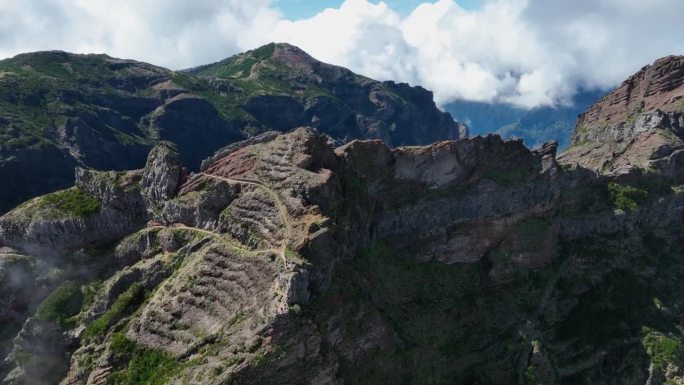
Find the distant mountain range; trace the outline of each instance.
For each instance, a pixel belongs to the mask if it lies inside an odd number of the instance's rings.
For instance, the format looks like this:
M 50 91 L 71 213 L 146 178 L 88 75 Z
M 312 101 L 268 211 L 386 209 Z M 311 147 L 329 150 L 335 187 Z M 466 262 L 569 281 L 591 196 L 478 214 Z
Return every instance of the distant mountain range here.
M 467 129 L 435 106 L 432 93 L 422 88 L 391 82 L 380 82 L 356 74 L 344 68 L 320 62 L 298 48 L 287 44 L 269 44 L 216 63 L 185 71 L 174 71 L 141 62 L 113 58 L 106 55 L 79 55 L 56 51 L 22 54 L 0 62 L 0 179 L 9 182 L 0 184 L 0 213 L 31 197 L 67 187 L 74 182 L 74 167 L 121 170 L 141 168 L 151 147 L 164 140 L 177 144 L 184 167 L 197 170 L 201 162 L 223 146 L 271 130 L 286 131 L 299 126 L 311 126 L 329 135 L 339 144 L 357 138 L 381 139 L 392 146 L 425 144 L 438 140 L 464 137 Z
M 470 135 L 486 135 L 492 133 L 498 134 L 505 138 L 522 138 L 528 147 L 535 148 L 546 142 L 554 140 L 558 141 L 560 150 L 569 146 L 573 130 L 577 121 L 577 117 L 607 92 L 601 91 L 584 91 L 575 96 L 571 106 L 539 107 L 528 109 L 505 103 L 489 103 L 469 101 L 457 101 L 446 104 L 443 109 L 448 112 L 457 120 L 463 122 L 468 126 Z

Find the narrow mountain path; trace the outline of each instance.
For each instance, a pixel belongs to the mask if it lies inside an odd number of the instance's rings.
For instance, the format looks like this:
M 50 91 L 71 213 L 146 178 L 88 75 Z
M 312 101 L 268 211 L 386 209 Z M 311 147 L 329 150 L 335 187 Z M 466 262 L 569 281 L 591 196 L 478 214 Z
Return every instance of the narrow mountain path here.
M 287 259 L 286 254 L 287 246 L 291 236 L 291 227 L 288 215 L 287 214 L 287 210 L 284 203 L 276 191 L 259 181 L 251 180 L 229 178 L 206 173 L 199 173 L 201 175 L 234 184 L 243 184 L 256 186 L 267 192 L 273 198 L 285 227 L 285 235 L 278 253 L 287 267 Z
M 193 227 L 180 223 L 174 223 L 169 226 L 157 225 L 145 227 L 146 230 L 159 229 L 194 232 L 204 234 L 216 239 L 223 244 L 242 253 L 254 255 L 262 253 L 271 252 L 280 255 L 280 249 L 269 248 L 261 249 L 249 249 L 244 247 L 243 245 L 232 239 L 227 238 L 224 234 L 215 232 L 209 230 Z
M 28 257 L 27 255 L 12 253 L 0 253 L 0 257 L 11 257 L 20 258 L 24 258 Z
M 232 238 L 230 239 L 223 234 L 204 229 L 189 226 L 179 223 L 174 223 L 169 226 L 157 225 L 147 227 L 146 229 L 168 229 L 201 233 L 219 240 L 223 244 L 242 253 L 254 255 L 269 252 L 277 254 L 283 262 L 285 267 L 287 266 L 287 258 L 286 253 L 287 247 L 291 234 L 291 228 L 285 205 L 277 192 L 264 184 L 258 181 L 228 178 L 206 173 L 199 173 L 201 175 L 218 180 L 224 181 L 231 184 L 242 184 L 255 186 L 267 192 L 273 198 L 280 215 L 281 219 L 285 226 L 284 238 L 279 248 L 249 249 Z

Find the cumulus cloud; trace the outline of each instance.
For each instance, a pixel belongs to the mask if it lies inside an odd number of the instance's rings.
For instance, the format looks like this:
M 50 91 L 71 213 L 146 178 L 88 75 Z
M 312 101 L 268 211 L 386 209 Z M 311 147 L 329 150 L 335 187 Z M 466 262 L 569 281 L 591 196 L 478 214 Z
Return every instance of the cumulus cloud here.
M 196 1 L 174 0 L 157 1 L 153 0 L 75 0 L 66 2 L 62 0 L 3 0 L 0 4 L 0 57 L 7 57 L 21 52 L 51 49 L 58 49 L 76 52 L 106 53 L 114 56 L 137 59 L 176 69 L 218 60 L 247 48 L 253 37 L 262 34 L 281 20 L 282 14 L 269 6 L 269 0 L 200 0 Z
M 285 41 L 299 46 L 321 60 L 344 66 L 369 77 L 404 81 L 433 90 L 439 104 L 458 99 L 485 101 L 506 101 L 529 107 L 569 102 L 578 89 L 611 88 L 640 67 L 663 55 L 684 53 L 684 27 L 681 0 L 485 0 L 481 9 L 465 10 L 453 0 L 427 1 L 403 17 L 387 3 L 362 0 L 346 0 L 338 9 L 327 9 L 308 19 L 295 21 L 287 20 L 269 0 L 200 0 L 196 1 L 168 0 L 163 3 L 151 0 L 76 0 L 68 3 L 60 0 L 4 0 L 0 6 L 0 58 L 21 52 L 42 49 L 61 49 L 79 52 L 105 52 L 115 56 L 138 59 L 177 69 L 211 62 L 271 41 Z

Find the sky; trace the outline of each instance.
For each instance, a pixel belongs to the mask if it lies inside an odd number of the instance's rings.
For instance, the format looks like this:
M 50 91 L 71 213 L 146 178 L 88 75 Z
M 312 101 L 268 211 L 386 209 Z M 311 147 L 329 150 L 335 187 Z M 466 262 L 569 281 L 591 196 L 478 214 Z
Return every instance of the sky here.
M 112 56 L 140 60 L 173 69 L 181 69 L 213 62 L 273 41 L 297 45 L 319 60 L 347 67 L 356 72 L 380 80 L 394 80 L 422 86 L 433 91 L 439 106 L 455 100 L 511 103 L 526 107 L 568 104 L 580 90 L 611 89 L 643 66 L 669 54 L 684 55 L 684 0 L 385 0 L 117 0 L 1 0 L 0 5 L 0 59 L 24 52 L 53 49 L 82 53 L 106 53 Z
M 275 7 L 281 11 L 287 19 L 294 20 L 299 20 L 312 17 L 319 13 L 323 10 L 329 8 L 339 8 L 344 2 L 344 0 L 279 0 L 274 2 Z M 403 16 L 409 15 L 418 5 L 427 2 L 424 0 L 388 0 L 384 2 L 394 10 Z M 461 7 L 467 9 L 479 9 L 482 5 L 482 0 L 456 0 L 457 4 Z M 373 3 L 379 3 L 379 1 L 373 1 Z

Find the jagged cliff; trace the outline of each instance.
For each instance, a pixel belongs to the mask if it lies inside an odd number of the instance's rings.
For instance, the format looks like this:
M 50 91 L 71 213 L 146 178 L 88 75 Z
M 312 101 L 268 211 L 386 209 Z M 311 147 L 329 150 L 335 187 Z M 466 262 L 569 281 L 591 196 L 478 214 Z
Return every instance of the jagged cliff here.
M 635 169 L 648 170 L 657 170 L 680 181 L 684 180 L 681 171 L 684 157 L 684 56 L 667 56 L 645 67 L 625 81 L 622 85 L 595 104 L 585 113 L 580 115 L 572 140 L 572 147 L 560 158 L 564 163 L 575 164 L 604 173 L 617 174 L 629 173 Z
M 465 127 L 437 109 L 429 92 L 421 88 L 390 82 L 381 83 L 355 74 L 348 70 L 319 62 L 297 48 L 284 44 L 271 44 L 205 68 L 200 72 L 177 72 L 144 63 L 101 55 L 79 55 L 56 51 L 31 53 L 0 61 L 0 179 L 14 181 L 0 185 L 0 213 L 30 198 L 70 186 L 73 181 L 73 170 L 76 166 L 101 170 L 124 170 L 142 167 L 149 149 L 162 140 L 177 144 L 184 165 L 196 171 L 201 161 L 223 146 L 273 129 L 286 131 L 302 125 L 318 127 L 339 141 L 361 138 L 381 138 L 395 145 L 424 144 L 437 140 L 464 137 Z
M 228 146 L 206 161 L 199 172 L 187 175 L 173 146 L 154 148 L 143 170 L 127 172 L 76 171 L 76 188 L 31 200 L 0 218 L 0 240 L 4 245 L 1 284 L 13 293 L 5 305 L 3 323 L 5 354 L 5 383 L 119 384 L 230 383 L 353 384 L 357 383 L 542 384 L 609 383 L 619 377 L 624 384 L 682 377 L 679 349 L 680 288 L 684 194 L 662 175 L 646 175 L 636 179 L 597 175 L 584 169 L 559 167 L 553 143 L 531 152 L 518 141 L 504 141 L 495 136 L 439 142 L 428 146 L 391 148 L 380 141 L 354 141 L 334 149 L 330 138 L 306 127 L 286 134 L 266 133 L 244 143 Z M 11 285 L 17 270 L 32 286 Z M 641 185 L 645 194 L 633 192 Z
M 29 200 L 0 217 L 0 348 L 2 384 L 418 384 L 684 384 L 683 290 L 680 283 L 684 273 L 684 200 L 678 126 L 643 123 L 654 116 L 679 116 L 677 99 L 682 86 L 673 58 L 665 58 L 629 80 L 661 85 L 632 87 L 660 91 L 633 93 L 638 101 L 658 92 L 660 103 L 632 120 L 609 110 L 625 87 L 603 99 L 579 120 L 575 146 L 557 159 L 555 142 L 530 151 L 519 141 L 505 141 L 495 135 L 392 148 L 381 140 L 356 140 L 343 144 L 313 128 L 265 132 L 219 149 L 193 172 L 183 167 L 182 150 L 170 143 L 154 145 L 142 170 L 100 171 L 77 167 L 74 187 Z M 236 80 L 246 75 L 260 79 L 260 65 L 253 53 L 195 71 L 215 81 L 223 75 L 216 68 L 231 68 Z M 643 150 L 648 163 L 629 155 Z M 595 116 L 612 116 L 608 126 Z M 650 136 L 668 140 L 655 146 Z M 284 45 L 277 57 L 294 49 Z

